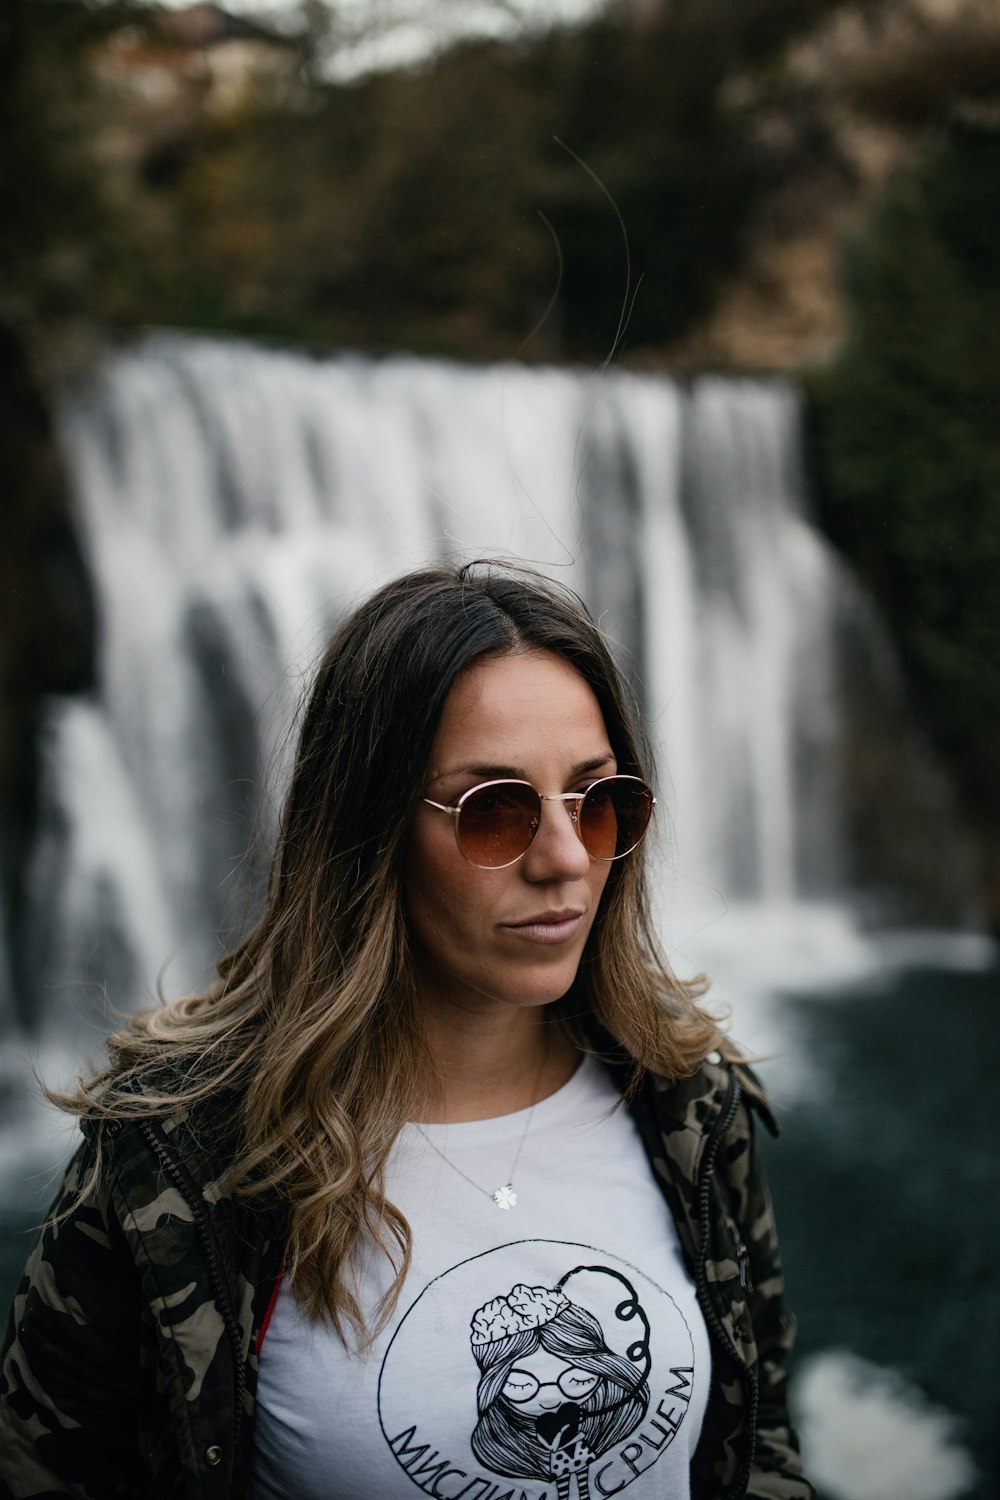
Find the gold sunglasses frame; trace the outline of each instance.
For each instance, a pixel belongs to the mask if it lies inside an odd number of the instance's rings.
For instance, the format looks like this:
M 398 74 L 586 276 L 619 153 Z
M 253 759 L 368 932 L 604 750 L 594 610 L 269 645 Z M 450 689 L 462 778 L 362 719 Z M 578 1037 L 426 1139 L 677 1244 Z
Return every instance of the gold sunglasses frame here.
M 553 801 L 575 803 L 570 812 L 574 829 L 579 840 L 592 861 L 610 863 L 626 857 L 636 849 L 646 834 L 656 806 L 656 799 L 647 783 L 640 777 L 623 773 L 599 778 L 581 792 L 566 792 L 559 794 L 542 794 L 526 779 L 508 777 L 498 778 L 477 784 L 461 795 L 455 804 L 442 804 L 426 797 L 421 800 L 433 808 L 446 813 L 452 818 L 457 846 L 462 857 L 475 869 L 498 870 L 510 868 L 527 854 L 541 825 L 537 822 L 524 849 L 514 858 L 499 865 L 482 865 L 472 860 L 462 847 L 459 835 L 459 819 L 464 804 L 473 795 L 494 786 L 526 786 L 535 793 L 540 802 Z M 650 796 L 650 815 L 638 839 L 626 850 L 606 858 L 592 854 L 584 842 L 580 829 L 579 815 L 582 802 L 594 789 L 606 782 L 637 782 Z

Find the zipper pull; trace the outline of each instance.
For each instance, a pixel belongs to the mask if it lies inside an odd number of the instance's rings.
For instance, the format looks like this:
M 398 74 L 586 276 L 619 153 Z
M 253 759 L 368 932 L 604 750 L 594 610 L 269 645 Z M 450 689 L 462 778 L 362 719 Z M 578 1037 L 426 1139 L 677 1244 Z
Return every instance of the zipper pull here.
M 744 1291 L 749 1294 L 753 1291 L 754 1287 L 750 1266 L 748 1249 L 743 1241 L 739 1239 L 737 1252 L 740 1284 Z

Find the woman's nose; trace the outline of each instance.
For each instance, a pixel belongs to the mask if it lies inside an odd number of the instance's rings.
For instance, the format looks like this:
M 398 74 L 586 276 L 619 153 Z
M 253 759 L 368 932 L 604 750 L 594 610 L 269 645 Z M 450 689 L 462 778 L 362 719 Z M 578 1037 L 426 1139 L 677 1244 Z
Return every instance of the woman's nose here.
M 580 878 L 589 871 L 590 857 L 578 834 L 574 815 L 578 803 L 554 800 L 542 800 L 542 810 L 539 828 L 523 859 L 523 873 L 528 880 Z

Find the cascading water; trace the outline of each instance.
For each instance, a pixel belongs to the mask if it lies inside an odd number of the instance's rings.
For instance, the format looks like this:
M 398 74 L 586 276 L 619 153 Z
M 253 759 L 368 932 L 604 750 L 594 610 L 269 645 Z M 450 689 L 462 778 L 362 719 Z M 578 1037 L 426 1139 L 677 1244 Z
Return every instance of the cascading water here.
M 310 666 L 335 620 L 378 581 L 429 558 L 510 555 L 530 561 L 583 593 L 633 669 L 659 759 L 657 919 L 677 968 L 707 967 L 744 1043 L 783 1059 L 767 1068 L 771 1092 L 800 1100 L 808 1159 L 783 1205 L 794 1210 L 805 1177 L 841 1207 L 851 1188 L 837 1152 L 846 1129 L 864 1132 L 852 1234 L 874 1200 L 863 1176 L 873 1116 L 839 1097 L 827 1115 L 829 1075 L 838 1058 L 854 1083 L 874 1049 L 851 1050 L 849 1024 L 814 1073 L 815 1042 L 795 1043 L 810 1007 L 797 1002 L 845 979 L 946 962 L 948 1005 L 973 1025 L 980 991 L 972 985 L 955 1007 L 956 972 L 990 962 L 991 950 L 973 936 L 894 949 L 851 920 L 852 859 L 842 801 L 844 741 L 887 742 L 891 787 L 927 776 L 897 720 L 887 730 L 891 671 L 872 636 L 869 611 L 803 512 L 797 395 L 786 382 L 701 379 L 683 388 L 663 378 L 346 357 L 322 361 L 224 343 L 162 334 L 110 359 L 62 405 L 61 430 L 99 616 L 98 690 L 92 698 L 52 701 L 41 740 L 41 818 L 18 952 L 0 960 L 0 1218 L 0 1274 L 12 1288 L 25 1250 L 19 1233 L 44 1212 L 45 1176 L 69 1146 L 29 1082 L 32 1061 L 56 1083 L 99 1052 L 109 1013 L 149 1002 L 162 965 L 168 994 L 199 985 L 256 898 L 245 850 L 256 828 L 266 850 L 297 703 Z M 884 1242 L 873 1302 L 859 1303 L 856 1275 L 805 1375 L 803 1421 L 825 1493 L 867 1500 L 891 1493 L 950 1500 L 965 1494 L 975 1466 L 951 1440 L 950 1419 L 876 1361 L 894 1358 L 914 1323 L 909 1293 L 901 1321 L 883 1318 L 886 1290 L 911 1276 L 910 1260 L 894 1268 Z M 932 838 L 924 790 L 905 803 L 940 873 L 938 889 L 963 887 L 950 824 Z M 909 1073 L 926 1064 L 920 988 L 908 991 L 906 1021 L 891 1030 L 894 1059 L 912 1031 Z M 834 1273 L 813 1241 L 813 1326 L 823 1326 Z M 983 1389 L 996 1352 L 984 1339 L 983 1355 L 969 1358 L 962 1391 Z M 860 1452 L 858 1432 L 869 1432 L 871 1453 L 843 1488 L 843 1454 Z M 941 1146 L 937 1124 L 913 1143 L 923 1166 Z M 984 1326 L 980 1303 L 956 1314 L 964 1349 L 970 1327 Z M 942 1298 L 938 1279 L 917 1290 L 915 1302 L 932 1313 Z M 938 1354 L 915 1367 L 926 1390 L 940 1376 Z M 887 1213 L 905 1220 L 911 1202 L 897 1184 Z M 947 1181 L 969 1157 L 966 1140 L 947 1159 Z M 31 980 L 6 1004 L 5 971 Z M 929 1110 L 888 1132 L 908 1140 Z M 894 804 L 887 842 L 905 844 Z M 905 1096 L 910 1078 L 887 1071 L 891 1088 Z M 991 1011 L 978 1046 L 995 1036 Z M 928 1410 L 939 1427 L 928 1446 Z
M 473 370 L 411 360 L 318 362 L 225 344 L 161 337 L 114 361 L 64 413 L 63 436 L 77 484 L 80 521 L 98 595 L 101 621 L 100 704 L 59 707 L 50 732 L 51 795 L 71 830 L 57 905 L 82 917 L 97 900 L 92 941 L 118 923 L 114 946 L 132 965 L 131 983 L 149 986 L 148 953 L 182 947 L 178 970 L 196 981 L 215 949 L 232 866 L 246 846 L 257 779 L 290 717 L 304 667 L 338 615 L 379 579 L 428 557 L 509 554 L 530 559 L 583 592 L 640 670 L 651 724 L 665 742 L 679 868 L 685 877 L 735 895 L 790 898 L 800 887 L 796 850 L 798 750 L 834 701 L 829 641 L 835 573 L 827 550 L 801 517 L 795 395 L 784 384 L 699 382 L 686 394 L 666 380 L 504 368 Z M 99 800 L 87 785 L 74 742 L 108 740 Z M 126 860 L 98 854 L 109 818 L 132 829 Z M 43 942 L 57 973 L 61 966 L 62 913 Z M 827 869 L 810 873 L 831 888 L 839 875 L 828 845 Z M 50 902 L 56 872 L 45 869 Z
M 476 369 L 406 358 L 317 360 L 217 341 L 161 334 L 109 359 L 62 408 L 61 437 L 75 484 L 78 522 L 99 608 L 98 696 L 52 703 L 43 738 L 43 819 L 31 877 L 25 970 L 34 977 L 28 1047 L 62 1059 L 96 1051 L 108 1006 L 122 1011 L 149 1001 L 164 963 L 168 993 L 201 984 L 254 897 L 243 856 L 255 827 L 269 830 L 288 730 L 308 667 L 336 619 L 379 580 L 427 558 L 506 554 L 529 560 L 582 592 L 636 670 L 650 727 L 661 748 L 661 918 L 669 946 L 688 962 L 688 942 L 736 899 L 775 905 L 836 892 L 843 882 L 835 776 L 838 709 L 832 621 L 845 596 L 837 564 L 803 515 L 796 394 L 787 383 L 703 378 L 685 389 L 663 378 L 499 366 Z

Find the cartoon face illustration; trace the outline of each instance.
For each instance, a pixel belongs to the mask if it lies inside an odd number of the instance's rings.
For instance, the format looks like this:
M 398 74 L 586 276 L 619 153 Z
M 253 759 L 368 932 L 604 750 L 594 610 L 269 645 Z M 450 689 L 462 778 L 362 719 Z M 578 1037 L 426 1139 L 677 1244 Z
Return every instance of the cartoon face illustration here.
M 634 1430 L 645 1415 L 650 1395 L 644 1369 L 609 1348 L 597 1318 L 569 1300 L 560 1288 L 517 1286 L 479 1309 L 472 1322 L 472 1350 L 480 1370 L 477 1398 L 479 1419 L 472 1435 L 472 1450 L 481 1462 L 506 1477 L 556 1478 L 559 1495 L 569 1495 L 570 1474 L 577 1474 L 580 1493 L 585 1494 L 586 1472 L 591 1462 Z
M 602 1378 L 596 1371 L 588 1371 L 575 1366 L 539 1347 L 534 1353 L 522 1357 L 511 1371 L 503 1388 L 503 1397 L 515 1405 L 522 1414 L 538 1418 L 546 1412 L 557 1409 L 566 1401 L 578 1403 L 590 1395 Z

